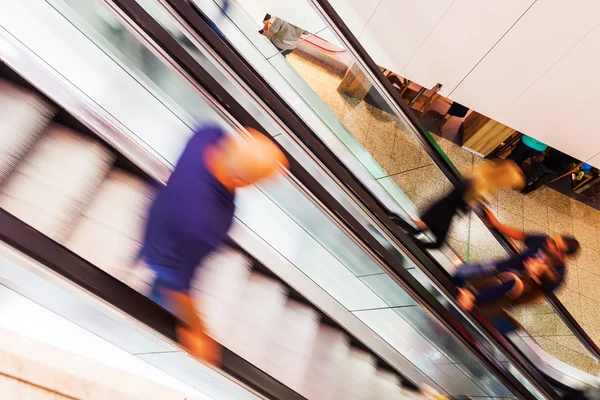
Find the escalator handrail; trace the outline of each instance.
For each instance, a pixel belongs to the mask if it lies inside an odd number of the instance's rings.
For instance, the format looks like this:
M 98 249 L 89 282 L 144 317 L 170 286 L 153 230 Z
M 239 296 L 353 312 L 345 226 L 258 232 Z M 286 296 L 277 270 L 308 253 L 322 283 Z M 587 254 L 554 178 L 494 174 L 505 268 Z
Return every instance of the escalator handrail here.
M 534 398 L 533 394 L 512 374 L 437 301 L 358 221 L 299 164 L 290 159 L 291 170 L 294 176 L 328 209 L 375 254 L 393 271 L 388 270 L 389 275 L 445 326 L 449 329 L 453 336 L 462 343 L 509 389 L 523 398 Z M 191 34 L 200 41 L 210 43 L 210 49 L 235 70 L 237 74 L 275 113 L 291 130 L 339 178 L 346 177 L 352 192 L 365 193 L 365 187 L 356 184 L 356 179 L 290 108 L 281 98 L 223 38 L 215 32 L 199 11 L 184 0 L 164 0 L 187 25 Z M 140 6 L 134 0 L 104 0 L 121 17 L 135 22 L 130 28 L 150 39 L 149 43 L 160 55 L 168 54 L 167 61 L 178 71 L 184 71 L 183 76 L 193 84 L 211 92 L 212 96 L 231 117 L 247 126 L 262 130 L 259 124 L 248 112 L 238 105 L 237 101 L 219 85 L 177 41 Z M 485 332 L 492 332 L 489 338 L 520 371 L 549 398 L 558 398 L 556 392 L 547 384 L 533 367 L 500 335 L 479 314 L 475 313 L 476 325 Z M 409 254 L 417 253 L 423 262 L 432 263 L 408 237 L 403 237 L 405 246 L 410 249 Z M 385 212 L 375 197 L 362 195 L 364 199 L 373 204 L 380 213 Z
M 173 342 L 177 342 L 175 329 L 178 322 L 175 317 L 148 298 L 30 226 L 0 207 L 0 240 L 53 271 L 62 277 L 123 312 Z M 256 392 L 273 399 L 284 400 L 290 399 L 305 400 L 305 398 L 227 348 L 223 347 L 221 368 L 225 373 L 241 382 Z
M 461 182 L 462 178 L 460 173 L 445 156 L 438 151 L 429 134 L 403 101 L 393 86 L 385 77 L 377 65 L 327 0 L 311 0 L 317 9 L 326 14 L 332 24 L 339 28 L 339 33 L 347 39 L 346 45 L 351 49 L 350 53 L 354 52 L 356 57 L 362 61 L 362 65 L 371 73 L 371 77 L 375 79 L 379 85 L 378 89 L 384 90 L 395 105 L 399 107 L 403 114 L 413 126 L 416 135 L 429 155 L 451 183 L 456 187 Z M 592 339 L 555 295 L 551 294 L 546 298 L 554 310 L 592 356 L 600 361 L 600 349 Z M 520 253 L 519 248 L 508 238 L 496 229 L 488 226 L 488 228 L 507 253 L 511 255 Z M 480 218 L 484 219 L 485 215 L 479 214 Z

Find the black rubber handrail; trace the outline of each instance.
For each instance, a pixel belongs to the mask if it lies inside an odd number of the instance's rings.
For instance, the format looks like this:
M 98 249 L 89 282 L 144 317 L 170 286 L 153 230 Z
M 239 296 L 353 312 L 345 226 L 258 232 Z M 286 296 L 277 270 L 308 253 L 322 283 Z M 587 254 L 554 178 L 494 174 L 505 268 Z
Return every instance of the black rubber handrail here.
M 314 194 L 323 205 L 331 211 L 358 237 L 391 268 L 390 274 L 418 303 L 432 314 L 496 376 L 509 390 L 523 398 L 536 398 L 512 373 L 460 324 L 458 320 L 435 299 L 387 250 L 298 163 L 290 159 L 290 169 L 298 181 Z M 382 218 L 388 218 L 382 206 L 349 171 L 283 101 L 279 96 L 229 44 L 213 31 L 211 25 L 202 13 L 185 0 L 167 0 L 167 2 L 189 26 L 192 32 L 201 40 L 209 44 L 212 50 L 232 68 L 238 75 L 271 109 L 316 156 L 352 191 L 380 212 Z M 181 69 L 196 83 L 211 93 L 214 99 L 238 121 L 245 125 L 262 130 L 257 121 L 233 99 L 176 40 L 140 6 L 133 0 L 110 0 L 116 7 L 114 11 L 124 14 L 137 23 L 137 27 L 130 27 L 147 36 L 152 42 L 148 44 L 161 54 L 167 54 L 177 69 Z M 557 394 L 519 352 L 514 348 L 478 313 L 474 313 L 478 326 L 491 335 L 491 340 L 518 369 L 548 398 L 558 398 Z M 418 254 L 416 262 L 432 264 L 432 260 L 421 251 L 410 238 L 403 236 L 403 244 L 411 254 Z M 433 265 L 427 269 L 436 270 Z
M 432 141 L 429 132 L 425 129 L 409 107 L 405 103 L 399 94 L 364 48 L 339 15 L 327 0 L 311 0 L 339 31 L 342 36 L 347 40 L 348 44 L 384 89 L 398 107 L 403 111 L 403 115 L 416 127 L 417 136 L 426 151 L 450 182 L 456 187 L 461 182 L 462 177 L 459 171 L 451 165 L 445 156 L 441 154 L 437 147 Z M 591 355 L 600 361 L 600 349 L 566 308 L 555 295 L 551 294 L 546 298 L 554 310 Z M 508 238 L 496 229 L 487 227 L 507 253 L 511 255 L 520 253 L 519 248 Z M 480 214 L 478 218 L 485 219 L 485 215 Z
M 4 210 L 0 208 L 0 240 L 53 271 L 62 277 L 101 299 L 163 336 L 175 342 L 177 341 L 175 329 L 178 322 L 174 316 L 146 297 L 33 228 Z M 281 400 L 305 400 L 305 398 L 227 348 L 223 348 L 221 369 L 252 389 L 270 398 Z

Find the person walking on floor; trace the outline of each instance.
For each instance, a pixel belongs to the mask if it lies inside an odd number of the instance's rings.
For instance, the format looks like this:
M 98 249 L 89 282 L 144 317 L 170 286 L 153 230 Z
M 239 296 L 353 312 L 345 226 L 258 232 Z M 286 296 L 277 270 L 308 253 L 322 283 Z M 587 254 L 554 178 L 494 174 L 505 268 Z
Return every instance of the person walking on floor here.
M 276 16 L 273 17 L 267 13 L 263 21 L 264 26 L 259 32 L 267 37 L 285 58 L 286 57 L 295 50 L 299 43 L 300 43 L 301 37 L 306 32 L 300 28 Z

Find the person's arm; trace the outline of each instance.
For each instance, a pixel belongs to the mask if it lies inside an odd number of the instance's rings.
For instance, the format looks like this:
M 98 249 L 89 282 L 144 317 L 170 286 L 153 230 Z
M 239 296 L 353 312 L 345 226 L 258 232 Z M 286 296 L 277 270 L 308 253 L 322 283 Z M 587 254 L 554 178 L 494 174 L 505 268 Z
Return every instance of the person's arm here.
M 525 233 L 518 229 L 504 225 L 498 221 L 494 215 L 488 210 L 486 211 L 487 219 L 487 225 L 491 227 L 496 229 L 501 232 L 506 236 L 512 239 L 520 241 L 525 241 L 526 237 Z
M 282 25 L 282 21 L 279 17 L 275 17 L 266 24 L 269 24 L 264 26 L 268 26 L 265 31 L 265 32 L 276 33 L 281 29 Z

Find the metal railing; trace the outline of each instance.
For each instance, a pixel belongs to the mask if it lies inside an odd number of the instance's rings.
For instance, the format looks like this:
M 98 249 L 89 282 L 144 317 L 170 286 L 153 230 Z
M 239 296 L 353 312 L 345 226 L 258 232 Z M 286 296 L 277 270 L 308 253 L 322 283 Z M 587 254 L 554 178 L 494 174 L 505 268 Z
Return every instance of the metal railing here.
M 456 294 L 456 289 L 443 280 L 440 267 L 391 221 L 385 208 L 332 153 L 251 66 L 219 35 L 214 32 L 209 22 L 198 10 L 185 0 L 163 0 L 186 26 L 185 27 L 194 38 L 222 61 L 223 65 L 234 71 L 244 85 L 257 95 L 298 139 L 307 147 L 344 186 L 382 221 L 399 241 L 400 247 L 406 251 L 416 263 L 423 265 L 425 270 L 430 271 L 451 298 Z M 290 170 L 297 180 L 326 207 L 386 265 L 388 274 L 424 308 L 432 314 L 450 331 L 454 338 L 464 345 L 510 390 L 522 398 L 534 398 L 533 394 L 528 390 L 477 340 L 424 288 L 407 271 L 391 254 L 300 165 L 292 161 Z M 138 36 L 145 35 L 146 44 L 195 87 L 210 91 L 213 97 L 226 115 L 244 125 L 260 129 L 258 123 L 243 108 L 235 106 L 236 102 L 186 51 L 175 39 L 133 0 L 105 0 L 130 21 L 135 21 Z M 558 398 L 557 394 L 544 380 L 530 363 L 476 311 L 468 317 L 490 342 L 539 390 L 548 398 Z

